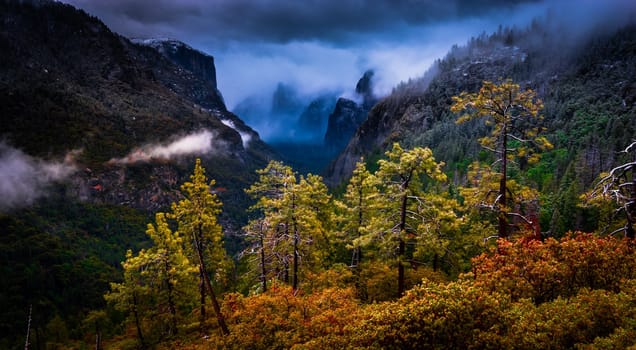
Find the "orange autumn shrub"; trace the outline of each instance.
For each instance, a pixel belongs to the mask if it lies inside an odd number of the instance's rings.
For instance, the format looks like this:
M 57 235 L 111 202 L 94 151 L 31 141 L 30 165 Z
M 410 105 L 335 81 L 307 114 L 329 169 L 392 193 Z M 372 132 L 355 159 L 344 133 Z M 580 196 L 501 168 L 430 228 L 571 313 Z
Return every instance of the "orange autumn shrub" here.
M 237 293 L 226 295 L 223 305 L 223 311 L 227 318 L 231 333 L 224 341 L 226 347 L 240 349 L 289 349 L 295 344 L 300 344 L 314 338 L 329 334 L 341 334 L 345 326 L 359 309 L 353 289 L 335 288 L 328 288 L 305 295 L 298 290 L 295 294 L 290 286 L 278 285 L 272 287 L 268 292 L 250 296 L 244 296 Z
M 560 241 L 550 238 L 543 241 L 522 239 L 514 242 L 503 240 L 498 241 L 497 252 L 486 253 L 474 258 L 472 274 L 463 277 L 473 279 L 476 286 L 488 291 L 495 291 L 509 295 L 514 300 L 529 298 L 538 303 L 549 301 L 561 296 L 565 297 L 575 295 L 581 288 L 602 289 L 618 292 L 622 279 L 630 279 L 636 277 L 636 255 L 631 241 L 609 237 L 599 237 L 583 233 L 575 233 L 565 237 Z

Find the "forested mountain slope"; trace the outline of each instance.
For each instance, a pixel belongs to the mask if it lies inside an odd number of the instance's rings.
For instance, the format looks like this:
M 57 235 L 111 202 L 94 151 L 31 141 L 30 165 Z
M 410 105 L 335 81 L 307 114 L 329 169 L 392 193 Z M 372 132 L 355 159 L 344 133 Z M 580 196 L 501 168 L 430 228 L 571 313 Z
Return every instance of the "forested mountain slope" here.
M 178 57 L 172 57 L 154 47 L 134 43 L 110 31 L 102 22 L 80 10 L 58 2 L 1 0 L 0 6 L 0 214 L 0 348 L 9 348 L 15 337 L 22 337 L 32 306 L 32 334 L 44 337 L 48 327 L 56 328 L 60 320 L 68 326 L 64 331 L 79 332 L 87 311 L 101 306 L 108 282 L 121 279 L 121 262 L 127 249 L 137 250 L 148 242 L 144 232 L 150 214 L 181 198 L 179 187 L 189 173 L 195 157 L 200 157 L 217 183 L 215 190 L 224 202 L 222 219 L 227 234 L 237 232 L 245 215 L 247 197 L 242 189 L 255 178 L 254 170 L 263 167 L 274 155 L 253 130 L 227 110 L 217 89 L 212 58 L 181 44 Z M 235 250 L 236 239 L 227 239 L 228 245 Z
M 600 172 L 610 169 L 617 164 L 617 154 L 633 141 L 636 134 L 636 27 L 633 23 L 617 30 L 597 32 L 576 40 L 567 34 L 568 30 L 535 20 L 528 29 L 502 29 L 490 35 L 483 34 L 462 47 L 454 47 L 445 58 L 440 60 L 422 77 L 397 86 L 391 94 L 375 105 L 344 151 L 332 165 L 329 176 L 330 182 L 335 185 L 349 176 L 357 160 L 362 156 L 372 161 L 378 158 L 393 142 L 398 141 L 405 146 L 427 146 L 432 148 L 437 158 L 446 162 L 446 171 L 454 175 L 455 184 L 462 184 L 469 164 L 474 160 L 485 158 L 477 141 L 489 131 L 482 123 L 455 124 L 457 116 L 450 111 L 451 97 L 458 95 L 463 91 L 476 92 L 484 80 L 495 81 L 510 78 L 525 88 L 532 88 L 544 102 L 542 126 L 555 148 L 544 154 L 541 162 L 526 169 L 528 178 L 545 194 L 542 221 L 542 230 L 561 234 L 568 227 L 574 229 L 590 229 L 594 223 L 588 222 L 576 204 L 571 194 L 589 187 Z
M 217 89 L 213 71 L 204 75 L 195 69 L 177 65 L 152 47 L 132 43 L 127 39 L 111 32 L 103 23 L 81 11 L 60 3 L 3 1 L 0 10 L 2 16 L 0 42 L 2 52 L 0 74 L 2 137 L 12 147 L 38 158 L 61 158 L 75 149 L 74 160 L 78 170 L 74 173 L 71 191 L 90 201 L 124 204 L 147 210 L 155 210 L 170 203 L 176 197 L 174 184 L 182 175 L 182 157 L 167 153 L 134 159 L 126 158 L 132 151 L 140 149 L 149 153 L 147 145 L 167 145 L 187 135 L 208 132 L 204 151 L 198 154 L 215 166 L 210 168 L 220 185 L 229 188 L 229 184 L 246 183 L 246 177 L 273 156 L 260 140 L 257 134 L 227 110 Z M 184 151 L 179 154 L 186 157 L 194 155 Z M 123 159 L 127 162 L 112 162 Z

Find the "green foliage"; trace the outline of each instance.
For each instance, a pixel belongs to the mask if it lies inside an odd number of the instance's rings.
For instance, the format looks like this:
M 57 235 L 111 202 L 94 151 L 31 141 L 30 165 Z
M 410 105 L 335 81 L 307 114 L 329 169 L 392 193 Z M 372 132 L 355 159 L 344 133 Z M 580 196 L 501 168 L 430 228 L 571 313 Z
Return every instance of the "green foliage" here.
M 338 212 L 338 229 L 340 233 L 339 239 L 345 243 L 347 248 L 351 250 L 351 264 L 352 268 L 356 269 L 363 259 L 362 243 L 361 240 L 362 236 L 369 234 L 370 225 L 378 210 L 379 180 L 368 171 L 363 160 L 357 163 L 357 164 L 352 176 L 349 181 L 341 201 L 336 201 L 335 205 Z
M 321 177 L 311 174 L 298 178 L 291 168 L 278 161 L 273 161 L 265 168 L 258 171 L 259 180 L 245 191 L 258 201 L 251 209 L 261 215 L 246 227 L 246 231 L 255 245 L 247 250 L 259 254 L 261 258 L 253 260 L 259 265 L 253 269 L 259 271 L 262 289 L 266 289 L 265 284 L 267 280 L 276 279 L 292 284 L 294 289 L 298 289 L 301 276 L 311 271 L 319 271 L 331 262 L 331 238 L 334 222 L 331 199 Z
M 159 330 L 160 334 L 148 334 L 139 328 L 140 333 L 145 335 L 146 342 L 150 336 L 155 339 L 160 339 L 177 333 L 179 324 L 183 323 L 183 319 L 190 313 L 194 303 L 196 287 L 196 281 L 194 275 L 198 269 L 188 260 L 184 251 L 183 241 L 178 232 L 173 232 L 169 227 L 164 213 L 156 213 L 155 224 L 149 224 L 146 232 L 153 242 L 153 246 L 147 249 L 142 249 L 136 256 L 129 251 L 125 260 L 122 264 L 124 269 L 124 282 L 111 284 L 112 292 L 106 295 L 106 300 L 117 309 L 128 314 L 132 322 L 145 324 L 147 328 Z M 152 301 L 150 305 L 145 303 Z
M 375 214 L 366 234 L 359 239 L 365 245 L 371 244 L 375 245 L 379 255 L 394 260 L 398 270 L 398 296 L 404 292 L 404 266 L 413 258 L 413 251 L 419 239 L 426 239 L 425 233 L 434 226 L 430 218 L 439 219 L 429 211 L 438 210 L 432 202 L 431 198 L 425 198 L 423 194 L 423 181 L 444 182 L 447 176 L 440 170 L 444 163 L 436 163 L 431 150 L 427 148 L 416 148 L 407 151 L 402 149 L 399 144 L 395 143 L 392 150 L 385 152 L 388 159 L 378 160 L 379 168 L 375 175 L 381 184 L 380 194 L 376 205 L 379 209 Z M 445 211 L 451 218 L 454 214 L 450 208 L 439 208 L 440 212 Z M 437 231 L 432 233 L 437 236 Z
M 454 104 L 449 108 L 455 113 L 467 111 L 456 120 L 458 124 L 465 123 L 475 119 L 485 119 L 485 124 L 493 128 L 490 135 L 480 138 L 479 142 L 483 148 L 494 154 L 499 170 L 496 182 L 494 178 L 479 183 L 487 188 L 481 190 L 480 200 L 487 200 L 480 206 L 492 208 L 498 219 L 498 236 L 503 239 L 509 235 L 509 221 L 511 215 L 524 218 L 508 201 L 514 191 L 509 183 L 510 173 L 508 162 L 518 160 L 521 168 L 527 163 L 533 164 L 539 161 L 541 155 L 534 150 L 547 150 L 554 147 L 546 137 L 538 135 L 544 129 L 537 126 L 536 120 L 544 118 L 538 113 L 543 107 L 542 101 L 536 97 L 536 93 L 532 89 L 522 90 L 518 84 L 513 83 L 510 78 L 498 84 L 488 81 L 484 81 L 478 93 L 469 93 L 463 92 L 458 96 L 453 97 Z M 531 224 L 539 219 L 530 220 L 526 219 Z M 487 198 L 492 194 L 492 198 Z
M 225 283 L 232 268 L 232 262 L 228 259 L 223 242 L 223 235 L 222 228 L 218 221 L 218 216 L 221 212 L 222 204 L 216 194 L 211 191 L 215 185 L 215 179 L 209 181 L 199 158 L 195 164 L 193 173 L 190 177 L 190 181 L 184 183 L 181 187 L 184 198 L 177 203 L 173 203 L 172 210 L 168 217 L 177 221 L 178 231 L 186 244 L 190 260 L 195 264 L 199 264 L 198 249 L 202 252 L 208 272 L 220 283 Z
M 0 214 L 0 305 L 0 339 L 0 348 L 14 348 L 24 344 L 25 327 L 30 305 L 33 305 L 33 335 L 37 330 L 39 339 L 32 338 L 33 346 L 42 346 L 54 335 L 46 333 L 46 326 L 53 317 L 58 316 L 64 321 L 70 338 L 81 338 L 83 334 L 80 325 L 88 310 L 102 308 L 105 304 L 102 296 L 112 281 L 121 280 L 121 272 L 117 268 L 127 249 L 138 249 L 145 244 L 144 230 L 145 214 L 129 208 L 105 205 L 77 203 L 52 196 L 37 206 L 8 214 Z

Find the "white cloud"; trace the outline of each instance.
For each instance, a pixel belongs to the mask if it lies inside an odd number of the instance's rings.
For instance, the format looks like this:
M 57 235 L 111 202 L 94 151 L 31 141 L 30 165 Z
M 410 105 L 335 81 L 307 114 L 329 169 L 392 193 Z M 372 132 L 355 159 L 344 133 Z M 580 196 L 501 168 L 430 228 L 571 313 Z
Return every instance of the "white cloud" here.
M 69 152 L 63 161 L 47 161 L 32 157 L 19 150 L 0 142 L 0 211 L 27 206 L 31 204 L 37 199 L 46 195 L 47 186 L 54 182 L 61 181 L 67 178 L 77 170 L 72 159 L 81 151 L 75 151 Z
M 238 129 L 233 121 L 228 119 L 221 119 L 221 122 L 225 125 L 233 129 L 238 132 L 241 138 L 242 142 L 244 148 L 247 148 L 249 143 L 251 140 L 252 136 L 248 133 L 242 131 Z
M 213 133 L 207 130 L 202 130 L 198 132 L 184 136 L 166 144 L 149 144 L 135 149 L 124 157 L 111 159 L 108 164 L 118 164 L 122 165 L 140 162 L 149 162 L 153 160 L 165 160 L 187 155 L 203 155 L 215 151 L 224 145 L 220 141 L 216 141 Z

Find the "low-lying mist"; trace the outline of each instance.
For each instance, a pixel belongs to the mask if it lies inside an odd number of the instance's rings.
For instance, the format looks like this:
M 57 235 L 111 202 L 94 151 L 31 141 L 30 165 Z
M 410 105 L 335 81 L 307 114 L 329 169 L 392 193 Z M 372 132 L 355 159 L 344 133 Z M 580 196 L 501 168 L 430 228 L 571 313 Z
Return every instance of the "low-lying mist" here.
M 224 152 L 226 148 L 225 143 L 217 139 L 213 132 L 204 129 L 197 132 L 180 137 L 176 137 L 170 142 L 163 144 L 148 144 L 134 149 L 127 155 L 123 157 L 110 159 L 107 164 L 116 165 L 124 165 L 142 162 L 149 162 L 155 160 L 167 160 L 182 156 L 193 155 L 204 155 L 210 153 Z
M 232 110 L 237 115 L 253 128 L 258 131 L 261 138 L 269 143 L 291 142 L 301 144 L 322 144 L 327 127 L 328 117 L 333 111 L 335 104 L 340 92 L 321 92 L 310 94 L 303 94 L 295 86 L 279 83 L 273 91 L 268 94 L 251 96 L 242 101 Z
M 50 185 L 55 182 L 63 181 L 77 171 L 74 159 L 81 151 L 77 150 L 69 152 L 62 160 L 44 160 L 30 156 L 17 149 L 10 146 L 4 142 L 0 142 L 0 212 L 7 211 L 12 209 L 25 207 L 30 205 L 39 198 L 47 195 L 47 191 Z

